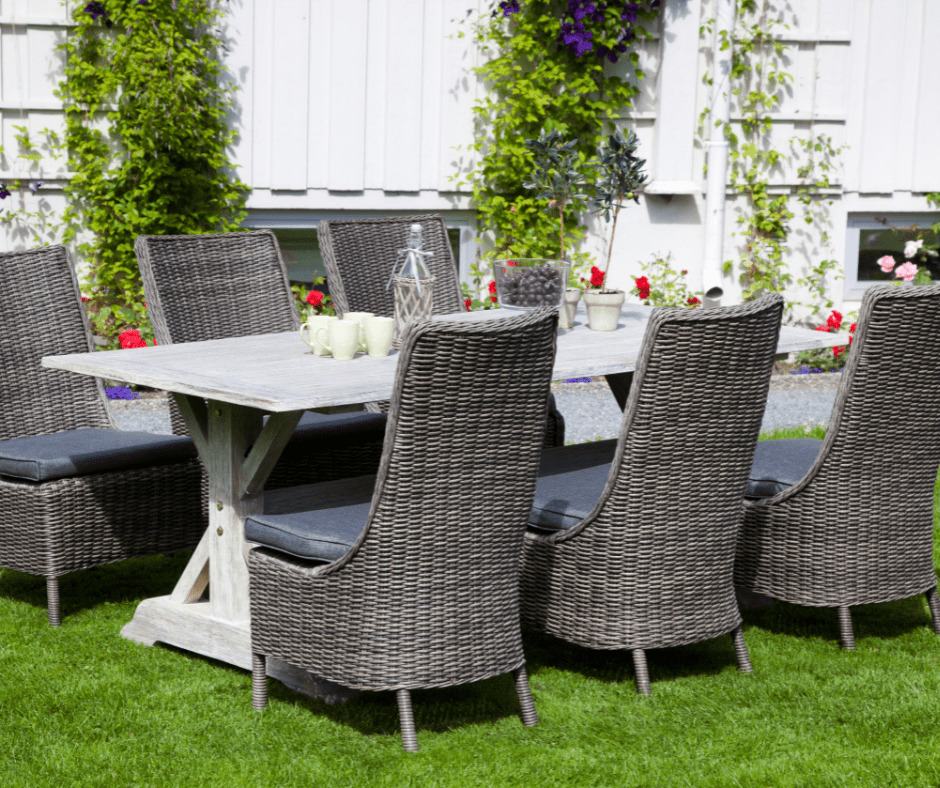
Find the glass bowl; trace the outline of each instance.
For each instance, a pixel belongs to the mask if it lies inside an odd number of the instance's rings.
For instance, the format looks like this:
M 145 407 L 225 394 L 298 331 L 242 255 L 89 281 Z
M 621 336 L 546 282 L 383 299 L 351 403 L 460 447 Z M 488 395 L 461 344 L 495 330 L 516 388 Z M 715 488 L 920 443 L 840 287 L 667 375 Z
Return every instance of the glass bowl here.
M 515 258 L 493 262 L 493 266 L 497 297 L 500 308 L 521 311 L 549 307 L 558 308 L 562 305 L 568 281 L 570 263 L 562 260 L 539 258 Z

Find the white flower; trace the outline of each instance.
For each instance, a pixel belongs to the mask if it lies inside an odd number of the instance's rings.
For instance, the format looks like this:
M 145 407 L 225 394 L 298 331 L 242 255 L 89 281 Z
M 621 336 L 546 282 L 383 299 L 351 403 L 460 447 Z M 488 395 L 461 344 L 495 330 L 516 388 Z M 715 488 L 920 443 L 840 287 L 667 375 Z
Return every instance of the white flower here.
M 904 251 L 904 255 L 907 259 L 916 256 L 923 245 L 923 239 L 918 240 L 910 240 L 905 243 Z

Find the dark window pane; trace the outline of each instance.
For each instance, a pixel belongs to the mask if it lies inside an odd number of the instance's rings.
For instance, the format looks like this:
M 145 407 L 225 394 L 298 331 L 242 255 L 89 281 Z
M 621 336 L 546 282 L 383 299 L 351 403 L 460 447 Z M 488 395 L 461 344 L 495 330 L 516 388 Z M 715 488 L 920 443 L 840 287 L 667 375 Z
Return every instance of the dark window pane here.
M 887 282 L 896 280 L 894 271 L 884 273 L 877 262 L 884 255 L 893 256 L 897 266 L 905 262 L 904 247 L 907 240 L 917 240 L 917 234 L 914 230 L 898 229 L 867 230 L 861 229 L 859 239 L 858 282 Z M 927 268 L 933 280 L 940 279 L 940 265 L 937 257 L 930 257 L 920 254 L 911 259 L 919 269 Z M 935 246 L 938 241 L 937 233 L 928 231 L 924 235 L 924 245 Z
M 460 269 L 460 228 L 451 228 L 447 230 L 449 242 L 458 273 Z

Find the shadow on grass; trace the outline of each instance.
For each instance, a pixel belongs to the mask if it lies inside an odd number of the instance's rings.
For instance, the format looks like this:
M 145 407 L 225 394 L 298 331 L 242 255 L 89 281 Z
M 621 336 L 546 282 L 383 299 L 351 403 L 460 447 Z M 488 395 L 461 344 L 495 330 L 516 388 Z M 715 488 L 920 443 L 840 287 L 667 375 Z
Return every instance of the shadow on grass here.
M 59 578 L 60 603 L 64 627 L 69 616 L 93 609 L 105 603 L 122 603 L 170 593 L 190 556 L 191 550 L 172 555 L 132 559 L 91 569 L 70 573 Z M 44 577 L 4 569 L 0 571 L 0 597 L 27 604 L 40 609 L 45 616 L 47 608 L 46 581 Z
M 777 634 L 782 634 L 804 639 L 812 638 L 839 644 L 839 628 L 836 608 L 806 607 L 778 601 L 772 606 L 742 612 L 746 630 L 752 626 Z M 888 639 L 902 636 L 922 628 L 931 626 L 931 619 L 926 607 L 925 595 L 921 594 L 911 598 L 889 602 L 851 607 L 851 612 L 856 641 L 869 637 Z

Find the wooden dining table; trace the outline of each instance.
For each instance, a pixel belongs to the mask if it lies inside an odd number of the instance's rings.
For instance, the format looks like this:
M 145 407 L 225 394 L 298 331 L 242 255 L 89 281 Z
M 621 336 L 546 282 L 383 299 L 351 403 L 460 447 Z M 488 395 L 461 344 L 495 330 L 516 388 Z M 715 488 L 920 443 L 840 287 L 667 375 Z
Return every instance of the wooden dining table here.
M 382 359 L 359 355 L 348 362 L 313 355 L 295 332 L 289 332 L 114 351 L 43 357 L 42 366 L 152 387 L 173 393 L 209 477 L 209 525 L 171 594 L 143 600 L 121 634 L 126 638 L 148 645 L 163 643 L 244 668 L 251 669 L 249 591 L 244 526 L 246 517 L 268 511 L 303 510 L 304 488 L 264 492 L 265 482 L 305 410 L 341 409 L 390 398 L 398 359 L 397 351 Z M 571 330 L 559 330 L 554 380 L 585 376 L 605 376 L 622 409 L 652 308 L 624 306 L 617 330 L 606 332 L 589 331 L 582 313 Z M 783 326 L 777 350 L 782 353 L 848 344 L 848 336 Z M 297 669 L 269 659 L 269 674 L 300 691 L 321 696 L 330 692 L 321 682 Z M 504 310 L 491 310 L 435 318 L 460 321 L 492 320 L 507 316 Z

